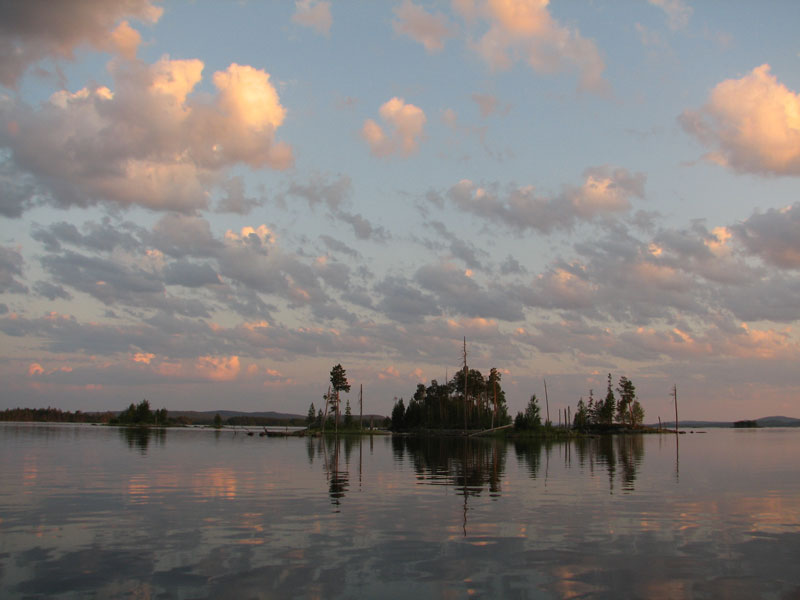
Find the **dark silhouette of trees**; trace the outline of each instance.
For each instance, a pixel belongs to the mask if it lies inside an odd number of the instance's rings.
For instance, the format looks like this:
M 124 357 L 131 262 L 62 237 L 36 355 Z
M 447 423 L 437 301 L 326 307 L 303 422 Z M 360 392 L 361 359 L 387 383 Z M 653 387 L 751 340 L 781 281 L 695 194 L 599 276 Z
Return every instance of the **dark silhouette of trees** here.
M 338 432 L 339 417 L 340 413 L 340 391 L 349 392 L 351 387 L 347 379 L 345 370 L 341 364 L 336 364 L 332 369 L 330 373 L 330 381 L 333 392 L 333 401 L 335 409 L 335 424 Z
M 514 422 L 514 429 L 521 431 L 529 431 L 538 429 L 542 427 L 541 418 L 541 410 L 536 395 L 532 394 L 524 412 L 517 413 Z
M 145 399 L 135 406 L 132 402 L 127 409 L 121 413 L 117 418 L 112 420 L 111 424 L 144 426 L 145 425 L 166 425 L 168 422 L 168 414 L 165 408 L 154 411 L 152 411 L 148 400 Z
M 620 377 L 617 387 L 618 400 L 615 396 L 612 386 L 612 377 L 609 372 L 607 392 L 604 400 L 594 401 L 593 390 L 589 390 L 589 400 L 587 405 L 580 397 L 573 421 L 573 427 L 579 430 L 602 429 L 625 427 L 637 427 L 642 425 L 644 418 L 644 410 L 637 397 L 635 387 L 632 381 L 624 375 Z
M 509 423 L 505 393 L 500 383 L 501 377 L 498 369 L 492 369 L 488 378 L 484 378 L 480 371 L 473 369 L 467 369 L 465 386 L 465 370 L 459 370 L 449 382 L 441 384 L 434 378 L 427 387 L 424 383 L 417 384 L 415 392 L 407 402 L 396 399 L 392 412 L 391 427 L 394 431 L 422 429 L 462 429 L 466 426 L 471 429 L 484 429 Z

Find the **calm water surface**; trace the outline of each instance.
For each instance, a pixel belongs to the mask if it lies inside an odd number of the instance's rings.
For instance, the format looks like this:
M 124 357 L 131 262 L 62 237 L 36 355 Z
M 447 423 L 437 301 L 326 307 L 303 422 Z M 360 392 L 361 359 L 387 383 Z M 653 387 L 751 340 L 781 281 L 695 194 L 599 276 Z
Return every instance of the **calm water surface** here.
M 379 437 L 341 440 L 258 438 L 226 431 L 173 430 L 143 434 L 109 427 L 0 424 L 0 597 L 5 598 L 461 598 L 469 596 L 521 598 L 800 598 L 800 430 L 714 430 L 701 434 L 639 436 L 591 439 L 552 444 Z

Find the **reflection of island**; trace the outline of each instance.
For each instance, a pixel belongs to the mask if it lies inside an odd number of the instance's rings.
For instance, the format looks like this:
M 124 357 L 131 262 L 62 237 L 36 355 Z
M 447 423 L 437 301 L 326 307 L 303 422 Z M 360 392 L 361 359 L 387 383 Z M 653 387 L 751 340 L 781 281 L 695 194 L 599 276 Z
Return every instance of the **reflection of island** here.
M 166 433 L 165 429 L 145 427 L 124 427 L 119 429 L 120 436 L 127 444 L 130 449 L 138 448 L 142 455 L 146 454 L 150 442 L 153 441 L 159 445 L 163 446 L 166 438 Z
M 395 457 L 401 459 L 405 453 L 413 463 L 418 482 L 422 484 L 452 486 L 460 496 L 478 496 L 488 487 L 490 496 L 499 496 L 501 491 L 500 482 L 505 466 L 507 446 L 504 441 L 460 438 L 414 437 L 392 437 L 392 444 Z
M 594 437 L 581 437 L 571 440 L 559 441 L 545 440 L 517 440 L 514 445 L 518 461 L 526 464 L 531 477 L 535 479 L 540 476 L 543 467 L 546 478 L 554 450 L 563 455 L 566 468 L 572 468 L 574 455 L 580 468 L 588 468 L 591 473 L 604 467 L 608 475 L 610 492 L 613 492 L 618 469 L 624 491 L 632 491 L 637 477 L 637 470 L 644 457 L 644 441 L 641 435 L 605 435 Z

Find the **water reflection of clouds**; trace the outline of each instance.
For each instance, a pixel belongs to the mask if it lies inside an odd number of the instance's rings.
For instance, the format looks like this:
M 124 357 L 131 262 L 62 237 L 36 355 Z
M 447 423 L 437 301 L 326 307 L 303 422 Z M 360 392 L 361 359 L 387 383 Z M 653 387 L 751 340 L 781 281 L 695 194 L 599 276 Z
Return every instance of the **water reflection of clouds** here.
M 181 433 L 142 460 L 112 433 L 106 485 L 87 488 L 40 457 L 36 496 L 3 515 L 15 522 L 0 524 L 9 557 L 1 560 L 0 583 L 17 596 L 48 596 L 57 586 L 71 585 L 78 595 L 216 598 L 397 596 L 438 597 L 595 597 L 698 598 L 793 597 L 800 583 L 794 564 L 800 552 L 800 494 L 788 485 L 743 494 L 696 485 L 698 455 L 685 459 L 680 483 L 672 478 L 672 448 L 644 441 L 649 461 L 628 443 L 612 442 L 613 460 L 595 445 L 540 445 L 538 451 L 483 441 L 464 459 L 463 440 L 454 440 L 454 451 L 402 447 L 400 463 L 389 439 L 380 439 L 370 453 L 370 441 L 339 445 L 339 467 L 334 466 L 335 445 L 321 440 L 195 439 Z M 348 473 L 348 486 L 332 511 L 329 475 L 334 470 Z M 150 498 L 129 510 L 119 510 L 131 490 L 137 498 Z M 8 498 L 24 487 L 22 470 L 18 464 Z M 635 469 L 632 487 L 623 465 L 627 459 Z M 58 496 L 44 485 L 57 480 Z M 463 525 L 465 500 L 468 504 L 466 532 Z M 62 446 L 55 446 L 52 455 L 64 454 Z M 608 476 L 613 464 L 612 488 Z

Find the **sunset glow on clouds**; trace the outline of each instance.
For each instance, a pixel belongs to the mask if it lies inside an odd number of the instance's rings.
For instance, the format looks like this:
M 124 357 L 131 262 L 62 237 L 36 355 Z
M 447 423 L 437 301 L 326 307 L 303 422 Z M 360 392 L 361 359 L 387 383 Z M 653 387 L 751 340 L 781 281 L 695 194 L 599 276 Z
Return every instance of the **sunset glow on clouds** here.
M 520 409 L 546 376 L 552 405 L 564 407 L 605 386 L 607 372 L 632 378 L 649 418 L 656 420 L 674 382 L 680 386 L 687 418 L 715 418 L 763 384 L 772 391 L 732 418 L 756 418 L 800 404 L 796 367 L 800 351 L 800 90 L 796 3 L 711 5 L 683 0 L 576 3 L 541 0 L 399 0 L 389 3 L 339 3 L 311 0 L 282 3 L 217 3 L 77 0 L 68 4 L 6 3 L 0 11 L 0 327 L 5 406 L 57 406 L 67 409 L 119 409 L 142 398 L 171 409 L 276 410 L 301 414 L 327 390 L 330 368 L 341 362 L 355 387 L 364 384 L 368 412 L 389 413 L 394 398 L 411 396 L 417 383 L 450 376 L 460 367 L 465 336 L 470 367 L 501 370 L 512 412 Z

